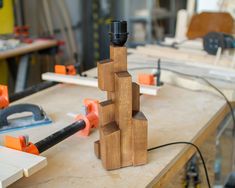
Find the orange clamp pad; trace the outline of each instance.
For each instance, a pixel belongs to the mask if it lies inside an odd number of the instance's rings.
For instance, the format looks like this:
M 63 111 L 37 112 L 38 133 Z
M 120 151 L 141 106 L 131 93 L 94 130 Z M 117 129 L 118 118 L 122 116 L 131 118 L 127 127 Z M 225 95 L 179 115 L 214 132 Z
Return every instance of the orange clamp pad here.
M 68 75 L 76 75 L 76 67 L 75 69 L 74 65 L 66 65 L 68 66 L 62 65 L 55 65 L 55 73 L 59 74 Z
M 57 45 L 60 46 L 64 46 L 65 45 L 65 41 L 61 40 L 57 40 Z
M 154 85 L 154 75 L 152 74 L 139 74 L 138 77 L 138 82 L 139 84 L 150 85 Z
M 8 87 L 4 85 L 0 85 L 0 109 L 2 109 L 8 107 L 9 103 L 8 91 Z
M 24 37 L 28 37 L 29 35 L 29 26 L 26 25 L 21 27 L 22 34 Z
M 68 76 L 69 75 L 76 75 L 76 70 L 74 66 L 75 65 L 69 65 L 67 66 L 66 67 Z
M 15 26 L 14 29 L 14 33 L 16 37 L 20 36 L 21 32 L 21 27 L 19 26 Z
M 26 145 L 24 138 L 21 136 L 18 138 L 10 136 L 8 136 L 8 135 L 4 137 L 4 145 L 9 148 L 25 152 L 37 155 L 39 155 L 39 152 L 37 148 L 34 144 L 30 142 Z
M 84 104 L 87 108 L 87 113 L 89 113 L 93 112 L 97 114 L 98 117 L 98 109 L 99 101 L 98 100 L 88 99 L 84 99 L 83 102 Z
M 87 110 L 86 115 L 78 115 L 76 118 L 77 122 L 79 120 L 84 120 L 86 124 L 86 126 L 83 130 L 79 131 L 80 135 L 85 136 L 89 136 L 90 132 L 92 128 L 97 128 L 98 126 L 99 121 L 98 114 L 98 107 L 99 101 L 97 100 L 88 99 L 84 99 L 84 105 L 85 105 Z
M 65 76 L 67 72 L 66 71 L 66 67 L 63 65 L 55 65 L 55 73 L 60 74 L 64 74 Z

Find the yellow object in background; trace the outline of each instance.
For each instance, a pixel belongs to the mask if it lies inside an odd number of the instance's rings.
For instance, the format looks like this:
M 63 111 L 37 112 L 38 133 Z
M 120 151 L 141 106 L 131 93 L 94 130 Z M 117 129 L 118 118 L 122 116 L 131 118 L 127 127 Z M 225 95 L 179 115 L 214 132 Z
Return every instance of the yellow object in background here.
M 0 84 L 7 85 L 8 85 L 8 75 L 7 77 L 8 73 L 8 68 L 7 64 L 4 60 L 0 60 Z
M 14 11 L 13 4 L 12 0 L 3 0 L 3 6 L 4 7 L 0 8 L 0 34 L 8 34 L 13 33 L 14 29 Z
M 11 0 L 3 0 L 3 6 L 4 7 L 0 8 L 0 34 L 10 34 L 14 32 L 14 12 L 13 1 Z M 8 69 L 7 62 L 3 60 L 0 60 L 0 84 L 8 84 Z

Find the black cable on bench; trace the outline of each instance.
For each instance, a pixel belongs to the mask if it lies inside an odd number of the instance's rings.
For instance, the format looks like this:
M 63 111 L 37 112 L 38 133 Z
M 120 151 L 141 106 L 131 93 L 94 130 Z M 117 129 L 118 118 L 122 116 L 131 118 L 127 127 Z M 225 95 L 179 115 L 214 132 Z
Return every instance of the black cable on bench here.
M 204 82 L 214 89 L 219 93 L 221 94 L 221 95 L 225 100 L 230 110 L 233 121 L 233 135 L 235 135 L 235 116 L 234 116 L 232 104 L 230 103 L 228 99 L 222 91 L 221 91 L 215 86 L 205 78 L 200 76 L 194 75 L 192 75 L 188 74 L 173 70 L 166 68 L 161 68 L 161 70 L 163 70 L 175 73 L 175 74 L 182 75 L 188 77 L 194 77 L 194 78 L 203 80 Z M 129 71 L 136 70 L 153 69 L 157 69 L 157 67 L 135 67 L 137 68 L 132 68 L 128 69 Z
M 222 95 L 226 102 L 230 110 L 233 121 L 233 135 L 235 135 L 235 116 L 234 116 L 232 104 L 230 103 L 228 99 L 222 91 L 221 91 L 215 86 L 205 78 L 200 76 L 187 74 L 185 73 L 180 72 L 166 68 L 161 68 L 161 70 L 163 70 L 175 73 L 176 74 L 182 75 L 188 77 L 192 77 L 203 80 L 204 82 L 214 89 L 219 93 Z M 208 173 L 204 159 L 200 150 L 196 145 L 190 142 L 184 142 L 178 141 L 180 142 L 175 142 L 169 143 L 151 148 L 148 149 L 148 151 L 151 151 L 156 149 L 160 149 L 160 148 L 172 145 L 181 144 L 187 144 L 193 146 L 197 149 L 197 151 L 199 154 L 202 161 L 206 177 L 208 185 L 209 188 L 211 188 L 210 182 L 209 178 Z M 135 67 L 137 68 L 132 68 L 128 69 L 129 71 L 136 70 L 153 69 L 157 69 L 157 67 Z
M 154 147 L 148 149 L 149 152 L 153 150 L 159 149 L 165 147 L 173 145 L 181 144 L 185 144 L 190 145 L 196 148 L 197 152 L 198 152 L 200 157 L 202 161 L 203 166 L 205 173 L 206 178 L 208 186 L 208 188 L 211 188 L 209 177 L 207 169 L 205 162 L 205 161 L 200 150 L 198 146 L 190 142 L 187 142 L 182 141 L 178 142 L 174 142 L 161 145 Z

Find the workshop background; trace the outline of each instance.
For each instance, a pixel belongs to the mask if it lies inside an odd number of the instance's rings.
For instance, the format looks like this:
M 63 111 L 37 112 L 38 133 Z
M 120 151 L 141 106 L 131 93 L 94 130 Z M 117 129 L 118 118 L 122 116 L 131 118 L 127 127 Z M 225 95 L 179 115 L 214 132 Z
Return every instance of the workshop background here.
M 56 65 L 62 65 L 66 68 L 64 74 L 69 74 L 74 71 L 82 77 L 87 77 L 86 71 L 96 67 L 98 61 L 109 58 L 109 50 L 110 40 L 107 36 L 110 31 L 109 26 L 112 20 L 127 20 L 128 39 L 126 44 L 130 61 L 144 61 L 146 67 L 156 66 L 155 70 L 147 71 L 153 75 L 143 79 L 139 78 L 139 84 L 153 85 L 155 78 L 159 88 L 165 82 L 190 90 L 211 91 L 215 96 L 218 92 L 202 84 L 203 80 L 196 84 L 193 78 L 186 82 L 187 74 L 192 73 L 194 77 L 207 76 L 214 81 L 218 81 L 218 87 L 225 93 L 228 104 L 234 103 L 235 61 L 235 37 L 235 0 L 229 0 L 99 0 L 0 0 L 0 85 L 8 85 L 9 99 L 18 99 L 18 94 L 33 88 L 44 81 L 41 74 L 49 72 L 61 73 L 61 69 L 55 69 Z M 216 139 L 216 156 L 211 171 L 214 175 L 214 187 L 235 187 L 235 172 L 234 137 L 234 129 L 231 123 L 227 126 L 219 130 Z M 197 169 L 197 159 L 192 158 L 178 178 L 174 177 L 176 182 L 183 179 L 182 186 L 186 184 L 188 179 L 193 182 L 187 187 L 194 187 L 194 182 L 198 187 L 197 176 L 197 171 L 204 172 Z M 181 80 L 169 74 L 160 74 L 160 60 L 157 65 L 155 60 L 159 58 L 166 61 L 166 65 L 161 61 L 162 70 L 173 69 L 173 71 L 186 73 Z M 188 71 L 173 62 L 183 62 L 182 66 L 189 66 Z M 207 64 L 201 68 L 200 64 L 195 66 L 190 65 L 198 62 Z M 233 107 L 229 106 L 233 114 Z M 168 187 L 175 187 L 173 183 Z
M 74 59 L 74 53 L 77 53 L 77 60 L 81 65 L 82 70 L 86 70 L 96 66 L 96 61 L 108 57 L 108 50 L 106 50 L 109 44 L 108 38 L 104 39 L 102 36 L 108 32 L 108 23 L 113 19 L 123 19 L 128 21 L 129 25 L 129 31 L 131 34 L 127 45 L 132 47 L 139 44 L 154 43 L 158 40 L 162 40 L 166 36 L 174 36 L 177 11 L 186 8 L 186 0 L 153 1 L 129 0 L 127 1 L 123 0 L 117 1 L 107 0 L 95 1 L 89 0 L 85 1 L 79 0 L 73 0 L 58 2 L 55 0 L 44 1 L 30 0 L 9 1 L 1 0 L 3 6 L 0 11 L 1 21 L 0 34 L 9 34 L 14 32 L 14 26 L 27 26 L 29 34 L 31 38 L 50 37 L 58 39 L 66 43 L 60 46 L 60 54 L 61 63 L 71 64 Z M 40 55 L 40 57 L 36 55 L 29 66 L 27 87 L 40 82 L 40 74 L 49 70 L 49 65 L 41 65 L 35 61 L 40 61 L 35 57 L 44 58 L 43 64 L 46 64 L 47 55 Z M 1 63 L 1 82 L 5 83 L 10 82 L 10 91 L 13 93 L 18 63 L 10 63 L 8 66 L 8 72 L 6 63 Z M 71 31 L 66 31 L 69 26 Z M 5 36 L 0 37 L 4 38 Z
M 188 24 L 193 13 L 199 13 L 205 11 L 227 11 L 234 17 L 235 6 L 231 0 L 211 0 L 204 2 L 200 0 L 195 3 L 187 3 L 187 0 L 144 0 L 122 0 L 118 1 L 106 0 L 95 1 L 89 0 L 83 2 L 82 0 L 73 0 L 58 2 L 55 0 L 44 1 L 30 0 L 20 0 L 10 1 L 1 0 L 0 20 L 1 22 L 0 32 L 2 39 L 7 38 L 14 32 L 18 32 L 15 26 L 27 26 L 28 34 L 31 38 L 54 38 L 60 40 L 59 55 L 60 63 L 64 64 L 79 63 L 82 71 L 87 70 L 95 66 L 97 61 L 108 57 L 108 50 L 106 50 L 109 44 L 108 38 L 101 37 L 108 32 L 108 23 L 114 19 L 122 19 L 128 21 L 128 29 L 130 37 L 126 46 L 135 47 L 138 45 L 153 44 L 163 41 L 165 37 L 172 37 L 176 35 L 181 41 L 185 33 L 176 33 L 176 21 L 178 11 L 184 9 L 190 12 L 189 15 L 182 15 Z M 30 86 L 41 81 L 40 77 L 41 73 L 54 69 L 52 63 L 46 63 L 50 57 L 49 52 L 42 54 L 39 52 L 34 52 L 36 56 L 33 56 L 27 71 L 28 77 L 26 85 Z M 14 92 L 18 64 L 17 57 L 7 58 L 7 61 L 15 61 L 9 64 L 5 63 L 0 64 L 1 68 L 0 81 L 6 84 L 9 82 L 10 92 Z M 1 52 L 4 48 L 4 40 L 0 42 Z M 18 41 L 11 41 L 11 45 L 18 45 Z M 43 63 L 37 63 L 38 59 L 43 57 Z

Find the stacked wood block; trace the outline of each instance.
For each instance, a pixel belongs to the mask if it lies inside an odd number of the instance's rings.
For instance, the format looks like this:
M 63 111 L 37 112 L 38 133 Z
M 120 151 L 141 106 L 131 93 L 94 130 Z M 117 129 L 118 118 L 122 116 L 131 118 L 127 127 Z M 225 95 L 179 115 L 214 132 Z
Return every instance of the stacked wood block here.
M 100 89 L 107 92 L 107 100 L 100 103 L 99 106 L 99 128 L 100 140 L 95 142 L 95 153 L 99 159 L 100 158 L 105 169 L 110 170 L 133 165 L 142 165 L 147 163 L 147 120 L 142 112 L 140 112 L 139 85 L 132 82 L 131 76 L 127 71 L 127 49 L 123 46 L 110 46 L 110 59 L 98 62 L 98 85 Z

